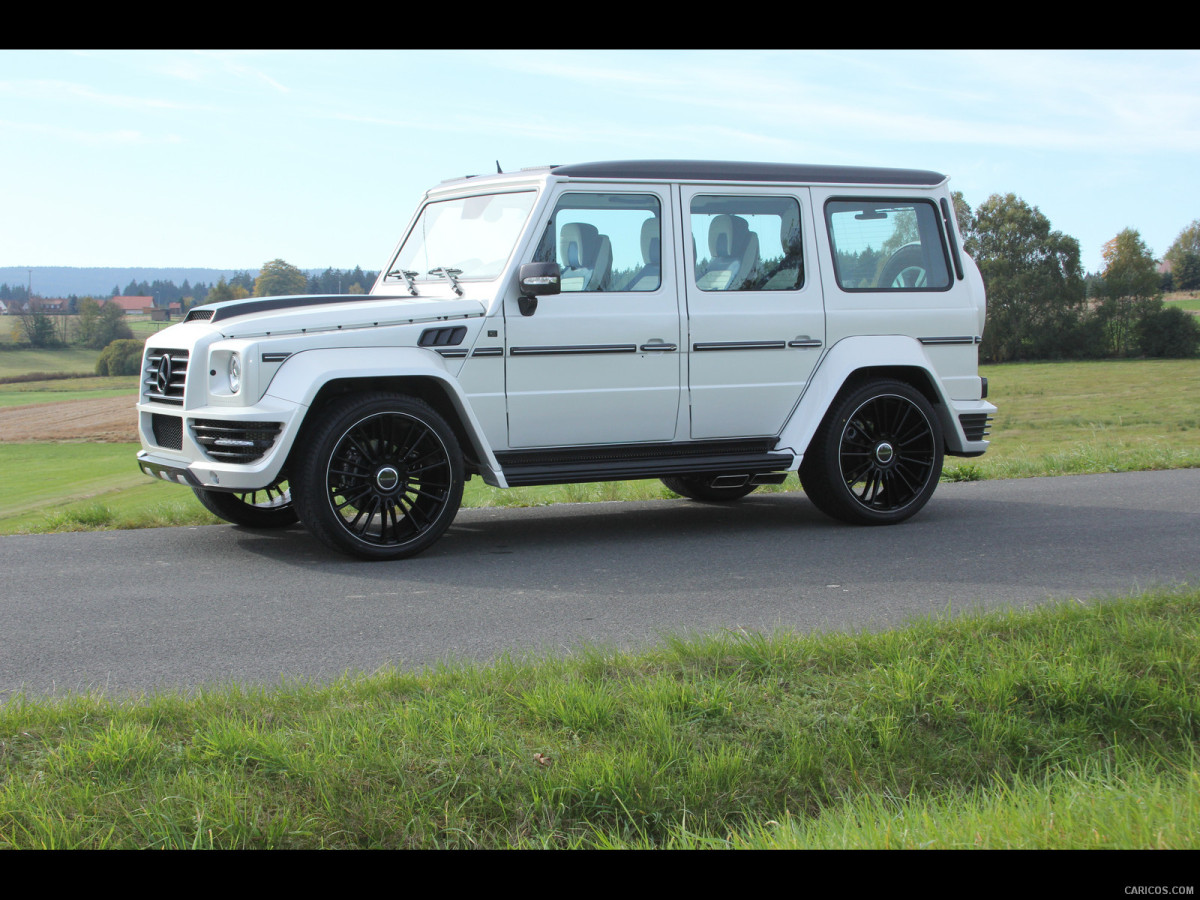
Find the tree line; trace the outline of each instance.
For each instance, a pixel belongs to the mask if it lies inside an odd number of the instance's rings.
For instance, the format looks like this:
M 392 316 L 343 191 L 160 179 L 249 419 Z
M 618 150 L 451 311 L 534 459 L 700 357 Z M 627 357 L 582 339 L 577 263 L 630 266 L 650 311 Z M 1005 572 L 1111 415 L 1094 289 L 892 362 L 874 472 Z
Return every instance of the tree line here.
M 978 264 L 984 279 L 988 300 L 987 323 L 979 353 L 985 362 L 1142 356 L 1153 357 L 1191 357 L 1200 349 L 1200 327 L 1195 318 L 1181 308 L 1163 304 L 1164 290 L 1200 290 L 1200 219 L 1185 228 L 1164 256 L 1171 264 L 1171 273 L 1160 276 L 1156 260 L 1136 230 L 1127 227 L 1103 245 L 1103 271 L 1084 276 L 1077 239 L 1054 230 L 1044 214 L 1013 194 L 994 194 L 973 211 L 958 192 L 954 195 L 956 214 L 966 250 Z
M 221 300 L 249 296 L 268 296 L 274 285 L 282 282 L 289 294 L 324 294 L 367 293 L 379 273 L 361 270 L 357 265 L 352 271 L 329 268 L 320 273 L 310 275 L 282 260 L 272 260 L 257 275 L 247 271 L 237 273 L 227 280 L 223 277 L 215 284 L 197 283 L 192 285 L 187 278 L 180 284 L 164 279 L 130 281 L 123 289 L 115 284 L 107 296 L 151 296 L 157 308 L 167 308 L 177 303 L 184 309 Z M 2 283 L 0 287 L 0 300 L 21 307 L 31 299 L 26 286 Z M 73 294 L 65 298 L 67 314 L 78 314 L 81 297 Z

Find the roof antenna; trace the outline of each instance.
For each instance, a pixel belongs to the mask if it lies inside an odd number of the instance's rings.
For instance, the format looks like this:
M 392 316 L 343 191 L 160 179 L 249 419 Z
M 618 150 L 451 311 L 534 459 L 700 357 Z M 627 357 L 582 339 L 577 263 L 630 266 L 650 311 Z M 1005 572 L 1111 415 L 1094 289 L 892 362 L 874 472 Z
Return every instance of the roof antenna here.
M 496 170 L 498 174 L 503 174 L 498 160 L 496 160 Z

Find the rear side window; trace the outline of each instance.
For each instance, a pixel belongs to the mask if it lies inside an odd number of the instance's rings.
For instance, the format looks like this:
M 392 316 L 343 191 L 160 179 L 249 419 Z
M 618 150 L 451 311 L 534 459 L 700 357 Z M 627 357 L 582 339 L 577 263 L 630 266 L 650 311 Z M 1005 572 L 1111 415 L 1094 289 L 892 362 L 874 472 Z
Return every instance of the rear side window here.
M 697 195 L 692 200 L 689 211 L 693 238 L 695 278 L 696 286 L 703 291 L 737 291 L 800 290 L 804 283 L 804 275 L 799 203 L 794 197 L 761 196 Z
M 948 289 L 950 285 L 949 259 L 934 204 L 924 200 L 902 201 L 879 199 L 829 199 L 825 208 L 837 280 L 841 288 L 848 291 L 927 291 Z

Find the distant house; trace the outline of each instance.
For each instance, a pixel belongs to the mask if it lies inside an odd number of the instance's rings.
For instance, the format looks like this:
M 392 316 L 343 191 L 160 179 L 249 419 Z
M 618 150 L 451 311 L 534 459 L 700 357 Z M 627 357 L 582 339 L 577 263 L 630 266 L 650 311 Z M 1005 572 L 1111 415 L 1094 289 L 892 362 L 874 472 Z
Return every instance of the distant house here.
M 114 303 L 123 309 L 126 315 L 138 315 L 148 313 L 154 306 L 153 296 L 111 296 L 105 303 Z
M 69 301 L 63 298 L 35 298 L 34 303 L 38 312 L 45 313 L 65 313 L 69 306 Z

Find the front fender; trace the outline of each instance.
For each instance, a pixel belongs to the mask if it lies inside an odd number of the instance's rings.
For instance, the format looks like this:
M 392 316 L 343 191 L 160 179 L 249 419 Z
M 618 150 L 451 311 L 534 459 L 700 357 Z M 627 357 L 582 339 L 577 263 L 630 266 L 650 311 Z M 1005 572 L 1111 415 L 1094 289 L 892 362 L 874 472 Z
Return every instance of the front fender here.
M 501 487 L 507 487 L 498 463 L 479 423 L 457 379 L 449 373 L 441 356 L 434 351 L 416 347 L 366 347 L 306 350 L 292 354 L 277 371 L 266 391 L 268 396 L 310 408 L 323 387 L 335 381 L 369 380 L 374 383 L 392 379 L 418 379 L 435 381 L 447 398 L 479 461 L 485 482 Z

